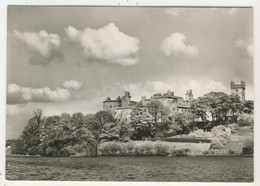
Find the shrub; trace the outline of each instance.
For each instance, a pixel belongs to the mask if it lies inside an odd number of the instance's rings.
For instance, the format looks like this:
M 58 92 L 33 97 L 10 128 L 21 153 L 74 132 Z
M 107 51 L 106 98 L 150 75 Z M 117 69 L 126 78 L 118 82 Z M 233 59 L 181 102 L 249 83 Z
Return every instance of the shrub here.
M 231 129 L 231 133 L 233 134 L 237 132 L 236 131 L 239 129 L 239 125 L 235 123 L 231 124 L 229 124 L 228 127 L 229 128 Z
M 16 139 L 18 140 L 14 140 L 11 145 L 11 154 L 15 154 L 24 155 L 26 154 L 26 150 L 24 141 L 20 139 Z
M 141 144 L 137 144 L 134 148 L 134 154 L 137 155 L 144 155 L 145 149 L 143 145 Z
M 209 155 L 209 151 L 205 151 L 204 150 L 203 155 Z
M 170 150 L 169 154 L 172 156 L 187 156 L 188 154 L 189 151 L 190 153 L 190 149 L 186 148 L 184 149 L 174 149 Z
M 254 142 L 252 141 L 246 141 L 243 148 L 242 149 L 242 154 L 245 155 L 254 154 Z
M 220 149 L 224 147 L 224 146 L 221 141 L 217 138 L 213 138 L 211 142 L 211 147 L 209 148 L 216 149 Z
M 119 146 L 119 154 L 122 155 L 127 155 L 127 148 L 126 147 L 127 143 L 120 143 Z
M 159 156 L 166 155 L 168 154 L 168 151 L 169 147 L 165 144 L 164 144 L 161 142 L 157 142 L 154 146 L 154 154 L 157 155 L 161 155 Z
M 133 153 L 134 145 L 132 141 L 128 142 L 127 141 L 126 146 L 127 154 L 130 155 Z
M 105 156 L 110 155 L 109 147 L 109 143 L 111 142 L 105 142 L 101 144 L 100 144 L 98 148 L 99 154 Z
M 233 150 L 229 150 L 229 155 L 235 154 L 235 151 Z
M 252 114 L 241 114 L 238 118 L 237 122 L 239 126 L 253 126 L 254 122 L 254 115 Z
M 153 153 L 153 143 L 148 141 L 145 141 L 143 144 L 143 148 L 145 149 L 144 154 L 147 155 L 152 155 Z

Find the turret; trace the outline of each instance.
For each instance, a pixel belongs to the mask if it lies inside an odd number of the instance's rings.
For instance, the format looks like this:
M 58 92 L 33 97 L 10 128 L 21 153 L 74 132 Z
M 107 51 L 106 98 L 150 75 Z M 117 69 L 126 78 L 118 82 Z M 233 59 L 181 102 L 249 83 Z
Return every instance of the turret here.
M 241 101 L 244 102 L 245 100 L 245 93 L 246 83 L 243 81 L 240 82 L 240 84 L 237 84 L 233 81 L 231 81 L 230 85 L 231 91 L 231 95 L 238 95 Z

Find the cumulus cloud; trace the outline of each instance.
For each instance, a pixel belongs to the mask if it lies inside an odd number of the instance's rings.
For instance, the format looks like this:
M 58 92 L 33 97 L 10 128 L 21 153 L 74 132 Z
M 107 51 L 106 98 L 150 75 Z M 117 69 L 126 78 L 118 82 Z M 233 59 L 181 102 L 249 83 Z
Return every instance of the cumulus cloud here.
M 99 29 L 86 28 L 82 31 L 78 30 L 71 26 L 65 28 L 66 33 L 68 38 L 72 41 L 79 42 L 82 48 L 83 48 L 83 52 L 86 58 L 99 60 L 105 62 L 112 64 L 116 64 L 125 66 L 137 64 L 138 60 L 137 54 L 140 48 L 139 41 L 137 38 L 128 35 L 120 31 L 118 27 L 115 24 L 111 23 Z
M 18 39 L 25 43 L 33 52 L 30 61 L 31 64 L 49 64 L 51 60 L 55 60 L 61 58 L 62 54 L 57 51 L 61 44 L 60 40 L 60 36 L 57 34 L 52 34 L 48 33 L 44 30 L 43 30 L 39 32 L 24 32 L 14 31 L 14 36 Z
M 44 57 L 49 57 L 51 53 L 52 50 L 55 49 L 59 48 L 60 44 L 60 39 L 59 35 L 55 34 L 49 34 L 44 30 L 43 30 L 38 33 L 36 32 L 24 32 L 22 33 L 18 31 L 14 31 L 14 35 L 19 39 L 22 41 L 29 47 L 33 50 L 37 51 Z
M 198 48 L 187 43 L 186 42 L 186 37 L 184 34 L 180 33 L 174 33 L 164 39 L 163 40 L 160 48 L 164 53 L 166 56 L 173 55 L 179 56 L 182 55 L 189 57 L 197 57 L 199 54 L 199 50 Z
M 174 92 L 176 96 L 180 96 L 184 98 L 185 96 L 186 91 L 191 89 L 193 92 L 195 98 L 197 98 L 206 94 L 210 92 L 225 92 L 226 94 L 230 94 L 230 89 L 227 88 L 223 83 L 216 81 L 212 80 L 205 83 L 201 83 L 195 80 L 191 80 L 190 82 L 184 83 L 168 83 L 160 81 L 148 81 L 144 83 L 132 84 L 127 85 L 129 86 L 124 86 L 124 90 L 132 91 L 131 92 L 133 96 L 133 99 L 138 100 L 136 101 L 140 100 L 141 96 L 145 96 L 149 97 L 153 95 L 151 94 L 158 93 L 165 93 L 169 90 Z
M 253 44 L 249 42 L 244 41 L 246 40 L 239 39 L 235 41 L 235 45 L 239 48 L 245 51 L 248 56 L 252 58 L 253 58 L 254 54 L 254 51 Z
M 184 9 L 176 8 L 168 8 L 170 9 L 166 9 L 165 12 L 165 13 L 176 17 L 177 16 L 182 12 L 184 12 Z
M 13 83 L 14 84 L 9 84 L 7 90 L 7 103 L 10 104 L 20 103 L 33 102 L 47 102 L 60 101 L 64 101 L 68 100 L 71 94 L 70 93 L 67 89 L 59 88 L 59 87 L 54 90 L 52 90 L 48 87 L 42 88 L 37 88 L 23 87 Z
M 75 80 L 67 80 L 63 82 L 63 87 L 67 89 L 72 89 L 77 90 L 81 88 L 83 84 L 82 82 L 79 82 Z

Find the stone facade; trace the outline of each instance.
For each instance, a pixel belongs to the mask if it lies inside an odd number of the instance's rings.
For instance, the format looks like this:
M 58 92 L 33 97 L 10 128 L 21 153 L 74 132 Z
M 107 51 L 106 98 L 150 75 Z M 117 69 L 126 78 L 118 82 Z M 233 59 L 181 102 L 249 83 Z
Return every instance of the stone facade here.
M 192 90 L 188 90 L 185 95 L 185 99 L 174 95 L 174 92 L 170 91 L 167 92 L 163 94 L 161 93 L 154 94 L 151 98 L 146 98 L 146 96 L 142 96 L 140 101 L 139 102 L 133 101 L 131 101 L 131 96 L 129 91 L 125 91 L 124 96 L 123 94 L 122 99 L 119 95 L 116 100 L 112 100 L 108 97 L 103 103 L 103 110 L 110 112 L 117 120 L 129 122 L 130 120 L 130 114 L 132 110 L 137 103 L 140 103 L 143 108 L 147 108 L 147 105 L 152 101 L 158 101 L 161 103 L 170 110 L 170 115 L 174 116 L 178 113 L 182 113 L 187 114 L 190 108 L 191 104 L 193 100 L 193 95 Z M 246 83 L 242 80 L 240 84 L 236 84 L 235 82 L 231 81 L 230 87 L 231 89 L 231 95 L 238 95 L 243 103 L 244 100 L 245 102 L 245 93 Z
M 240 82 L 240 84 L 237 84 L 233 81 L 231 81 L 230 85 L 231 91 L 231 95 L 238 95 L 241 101 L 244 102 L 245 100 L 245 93 L 246 83 L 243 81 Z
M 146 108 L 148 103 L 154 100 L 154 101 L 158 101 L 161 103 L 171 111 L 171 115 L 175 116 L 174 115 L 179 112 L 186 113 L 187 113 L 193 100 L 193 97 L 192 90 L 188 90 L 186 94 L 185 101 L 182 97 L 178 97 L 174 95 L 174 92 L 168 91 L 169 92 L 162 94 L 160 93 L 154 94 L 151 98 L 147 99 L 145 95 L 141 97 L 141 101 L 139 103 L 145 108 Z M 126 91 L 122 98 L 119 95 L 116 100 L 112 100 L 108 97 L 103 103 L 103 110 L 110 112 L 114 117 L 120 121 L 126 121 L 126 122 L 130 121 L 130 114 L 133 108 L 138 102 L 132 101 L 131 100 L 131 96 L 129 91 Z

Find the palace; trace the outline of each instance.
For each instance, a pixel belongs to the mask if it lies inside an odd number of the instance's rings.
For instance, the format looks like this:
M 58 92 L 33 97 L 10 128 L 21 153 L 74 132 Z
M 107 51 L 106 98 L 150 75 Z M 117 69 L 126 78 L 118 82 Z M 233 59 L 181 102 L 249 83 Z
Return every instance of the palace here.
M 123 94 L 122 99 L 119 95 L 116 100 L 112 100 L 108 97 L 103 103 L 103 110 L 110 112 L 116 119 L 121 120 L 129 121 L 130 117 L 130 114 L 134 106 L 138 103 L 140 103 L 143 108 L 147 108 L 147 105 L 152 101 L 158 101 L 164 105 L 162 106 L 164 106 L 169 109 L 169 110 L 173 116 L 178 112 L 187 113 L 193 100 L 193 97 L 192 90 L 188 90 L 186 93 L 186 96 L 184 100 L 182 97 L 174 96 L 174 92 L 169 91 L 163 94 L 159 93 L 153 95 L 151 98 L 147 99 L 146 96 L 142 96 L 140 101 L 139 102 L 133 101 L 131 101 L 131 96 L 129 91 L 125 91 L 124 96 Z
M 185 99 L 181 97 L 177 96 L 174 95 L 174 92 L 170 91 L 167 92 L 163 94 L 161 93 L 157 93 L 150 97 L 152 98 L 146 98 L 146 96 L 142 96 L 140 101 L 139 102 L 135 101 L 131 101 L 131 96 L 129 91 L 125 91 L 124 95 L 122 97 L 118 96 L 117 99 L 113 100 L 108 97 L 104 102 L 103 100 L 103 110 L 110 112 L 117 120 L 122 121 L 120 120 L 130 121 L 130 114 L 133 108 L 139 103 L 144 109 L 148 107 L 146 106 L 152 101 L 158 101 L 164 106 L 169 109 L 171 115 L 174 116 L 178 113 L 182 113 L 186 114 L 189 110 L 192 102 L 193 100 L 193 95 L 192 90 L 188 90 L 185 95 Z M 230 84 L 231 91 L 231 95 L 238 95 L 241 101 L 244 102 L 245 100 L 245 93 L 246 83 L 242 80 L 240 84 L 236 84 L 233 80 Z

